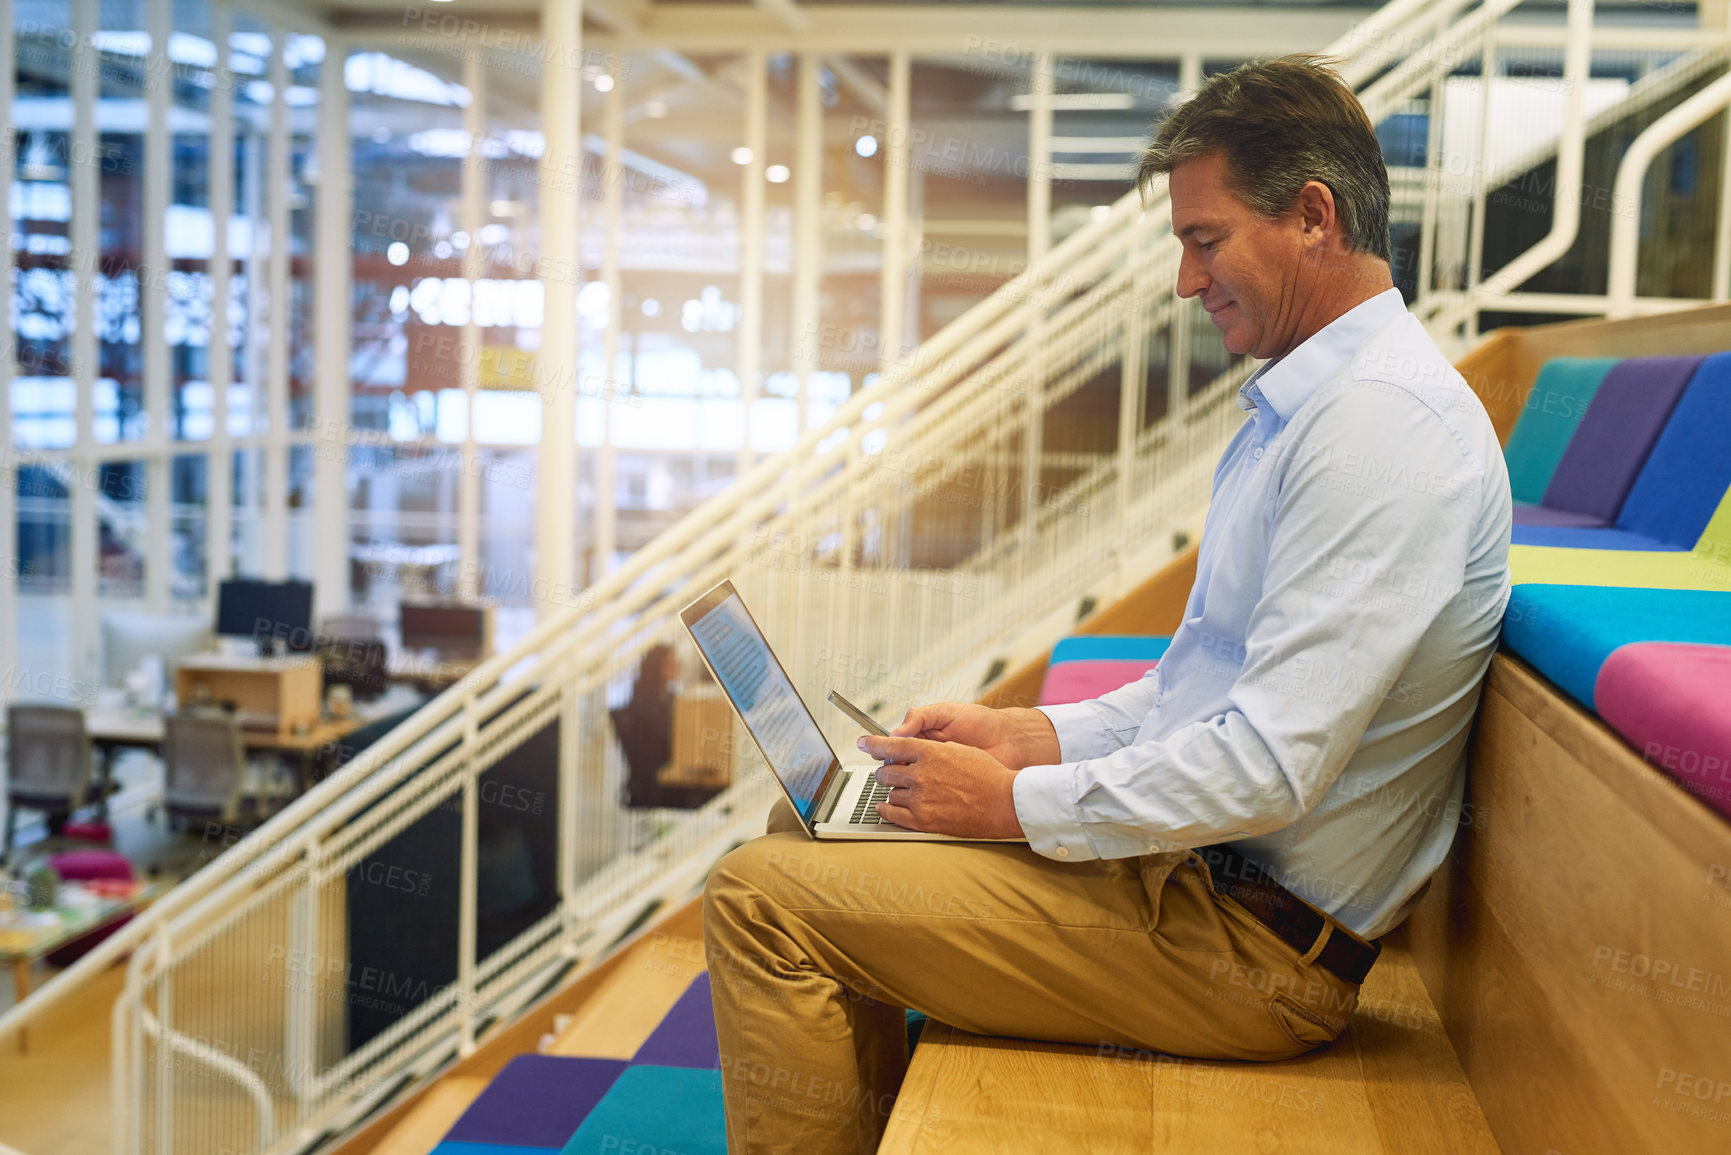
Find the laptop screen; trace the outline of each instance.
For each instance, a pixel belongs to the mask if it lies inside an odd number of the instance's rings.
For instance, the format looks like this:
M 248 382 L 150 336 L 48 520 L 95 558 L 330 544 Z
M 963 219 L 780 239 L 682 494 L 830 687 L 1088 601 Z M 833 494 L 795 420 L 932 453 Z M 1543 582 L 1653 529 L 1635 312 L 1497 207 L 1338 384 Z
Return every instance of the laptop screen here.
M 809 820 L 827 775 L 837 761 L 830 747 L 730 582 L 722 584 L 681 613 L 693 638 L 769 764 L 788 792 L 802 818 Z

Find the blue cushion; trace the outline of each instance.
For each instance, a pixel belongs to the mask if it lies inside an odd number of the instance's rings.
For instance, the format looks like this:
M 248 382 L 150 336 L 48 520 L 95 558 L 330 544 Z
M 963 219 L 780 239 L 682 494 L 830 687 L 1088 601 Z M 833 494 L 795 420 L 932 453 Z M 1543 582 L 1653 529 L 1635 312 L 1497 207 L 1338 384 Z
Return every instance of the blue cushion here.
M 1068 661 L 1102 659 L 1125 660 L 1156 660 L 1163 656 L 1170 644 L 1170 638 L 1161 636 L 1119 635 L 1077 635 L 1061 639 L 1053 648 L 1050 665 Z
M 629 1067 L 563 1147 L 564 1155 L 618 1155 L 622 1152 L 676 1152 L 680 1155 L 727 1155 L 721 1074 L 717 1071 L 643 1065 Z
M 442 1142 L 433 1149 L 431 1155 L 539 1155 L 543 1152 L 553 1155 L 561 1150 L 557 1147 L 528 1147 L 517 1145 L 465 1142 L 448 1142 Z
M 1513 501 L 1540 504 L 1557 467 L 1606 374 L 1618 361 L 1614 358 L 1579 358 L 1557 357 L 1544 363 L 1525 401 L 1523 410 L 1504 448 Z
M 1616 526 L 1684 550 L 1693 549 L 1731 485 L 1731 353 L 1719 353 L 1705 359 L 1683 394 L 1630 491 Z
M 1502 637 L 1509 647 L 1586 707 L 1594 708 L 1594 691 L 1600 668 L 1613 651 L 1628 643 L 1654 641 L 1731 645 L 1731 592 L 1574 585 L 1528 584 L 1515 586 L 1504 621 Z

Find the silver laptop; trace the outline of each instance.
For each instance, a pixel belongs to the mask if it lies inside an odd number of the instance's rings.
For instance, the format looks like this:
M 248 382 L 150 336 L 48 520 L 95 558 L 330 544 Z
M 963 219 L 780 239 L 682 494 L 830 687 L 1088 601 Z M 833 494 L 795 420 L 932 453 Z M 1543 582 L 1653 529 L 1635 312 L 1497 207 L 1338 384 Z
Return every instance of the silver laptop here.
M 979 841 L 916 831 L 882 820 L 875 805 L 888 799 L 889 788 L 876 782 L 877 761 L 845 766 L 836 755 L 731 583 L 725 580 L 681 610 L 681 618 L 703 658 L 764 757 L 811 837 L 822 839 L 891 839 Z

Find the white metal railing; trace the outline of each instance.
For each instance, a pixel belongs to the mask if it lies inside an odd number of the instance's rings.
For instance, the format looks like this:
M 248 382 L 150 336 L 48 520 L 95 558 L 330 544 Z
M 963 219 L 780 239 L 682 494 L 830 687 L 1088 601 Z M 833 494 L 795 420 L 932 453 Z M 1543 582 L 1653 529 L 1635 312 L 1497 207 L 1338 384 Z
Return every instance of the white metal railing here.
M 1624 317 L 1634 313 L 1641 201 L 1648 170 L 1661 151 L 1731 105 L 1731 73 L 1726 73 L 1665 113 L 1633 141 L 1620 162 L 1613 187 L 1612 204 L 1617 207 L 1612 221 L 1608 276 L 1608 316 Z M 1715 266 L 1723 264 L 1726 246 L 1721 240 Z M 1723 276 L 1716 267 L 1715 280 L 1723 285 Z
M 1163 186 L 1142 201 L 1132 193 L 886 373 L 788 451 L 758 464 L 512 648 L 477 669 L 0 1020 L 0 1035 L 29 1022 L 129 951 L 133 955 L 113 1019 L 114 1150 L 118 1153 L 291 1152 L 343 1128 L 513 1015 L 553 979 L 600 957 L 652 907 L 690 894 L 717 854 L 758 830 L 772 791 L 751 745 L 730 732 L 735 784 L 697 811 L 627 811 L 617 800 L 626 772 L 608 715 L 650 645 L 684 646 L 676 611 L 720 577 L 734 579 L 810 702 L 837 687 L 890 717 L 914 699 L 974 696 L 988 667 L 1031 653 L 1071 622 L 1080 598 L 1110 596 L 1174 552 L 1173 531 L 1195 526 L 1219 449 L 1242 417 L 1232 398 L 1250 363 L 1227 356 L 1198 311 L 1172 294 L 1178 254 Z M 1520 0 L 1396 0 L 1330 48 L 1377 123 L 1427 94 L 1434 122 L 1447 76 L 1495 51 L 1500 22 Z M 421 862 L 406 843 L 430 830 L 449 840 L 428 893 L 370 905 L 403 938 L 440 934 L 405 972 L 369 960 L 356 900 Z M 1459 291 L 1433 274 L 1447 259 L 1472 268 L 1484 240 L 1481 226 L 1443 244 L 1437 203 L 1461 158 L 1430 147 L 1421 189 L 1426 277 L 1420 307 Z M 1590 57 L 1590 0 L 1571 0 L 1564 81 L 1581 82 Z M 1467 191 L 1483 217 L 1488 133 L 1478 133 Z M 1574 156 L 1588 122 L 1572 97 L 1557 147 Z M 518 906 L 505 912 L 484 902 L 503 876 L 518 890 Z M 394 1020 L 362 1029 L 355 1009 L 392 1002 Z M 546 749 L 546 766 L 523 768 L 522 752 Z M 1689 49 L 1723 49 L 1691 33 Z

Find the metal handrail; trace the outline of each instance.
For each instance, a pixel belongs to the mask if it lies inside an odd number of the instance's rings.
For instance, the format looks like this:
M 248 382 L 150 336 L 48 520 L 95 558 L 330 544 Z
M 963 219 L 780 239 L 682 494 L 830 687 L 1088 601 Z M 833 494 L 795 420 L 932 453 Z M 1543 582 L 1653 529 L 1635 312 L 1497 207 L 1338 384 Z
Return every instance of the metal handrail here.
M 1662 115 L 1636 137 L 1619 163 L 1612 194 L 1612 216 L 1606 314 L 1612 318 L 1628 317 L 1634 314 L 1639 232 L 1644 180 L 1659 153 L 1718 113 L 1731 106 L 1731 73 L 1727 73 Z

